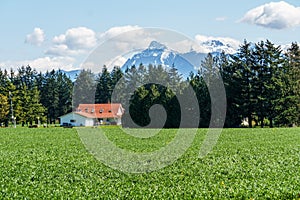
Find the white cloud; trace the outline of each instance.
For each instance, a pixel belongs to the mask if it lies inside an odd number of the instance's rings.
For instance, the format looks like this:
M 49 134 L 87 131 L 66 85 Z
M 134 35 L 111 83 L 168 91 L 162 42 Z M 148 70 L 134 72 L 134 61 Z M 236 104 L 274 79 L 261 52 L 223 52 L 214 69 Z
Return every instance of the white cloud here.
M 11 68 L 15 70 L 18 67 L 30 65 L 30 66 L 38 71 L 45 72 L 48 70 L 56 69 L 55 70 L 59 69 L 70 70 L 76 69 L 77 68 L 73 65 L 75 61 L 75 59 L 70 57 L 53 57 L 53 58 L 46 56 L 48 57 L 43 57 L 31 60 L 15 61 L 10 61 L 0 62 L 0 68 L 10 70 Z
M 77 50 L 78 49 L 86 49 L 93 48 L 97 43 L 96 33 L 92 30 L 85 27 L 79 27 L 75 28 L 72 28 L 67 30 L 64 34 L 54 37 L 53 42 L 57 44 L 63 44 L 67 45 L 69 49 Z
M 46 49 L 45 54 L 56 56 L 75 56 L 87 53 L 87 50 L 81 49 L 73 50 L 68 48 L 68 46 L 64 44 L 57 44 L 59 45 L 54 45 L 47 50 Z
M 128 58 L 128 54 L 132 54 L 132 52 L 139 51 L 139 52 L 147 48 L 151 41 L 156 40 L 152 33 L 148 29 L 143 29 L 137 26 L 124 26 L 120 27 L 114 27 L 98 35 L 99 41 L 99 46 L 92 51 L 88 56 L 85 62 L 82 67 L 91 69 L 95 73 L 101 72 L 101 66 L 105 65 L 109 68 L 107 69 L 111 69 L 115 66 L 122 66 Z
M 40 28 L 34 28 L 34 31 L 30 34 L 27 35 L 25 41 L 25 43 L 29 43 L 30 44 L 39 46 L 43 43 L 45 39 L 45 35 L 43 30 Z
M 279 2 L 273 2 L 262 5 L 253 9 L 249 10 L 239 22 L 243 22 L 260 26 L 268 28 L 277 29 L 282 29 L 294 27 L 300 25 L 300 7 L 296 7 L 285 2 L 286 1 L 281 1 Z
M 92 30 L 85 27 L 76 27 L 78 28 L 73 28 L 69 29 L 63 34 L 54 37 L 52 41 L 54 43 L 53 46 L 48 49 L 45 53 L 50 55 L 69 56 L 82 54 L 86 53 L 97 45 L 97 40 L 96 33 Z
M 174 50 L 180 53 L 186 53 L 192 50 L 196 51 L 198 52 L 207 53 L 205 48 L 201 46 L 197 43 L 191 40 L 186 40 L 188 39 L 180 41 L 179 41 L 169 45 L 170 49 L 173 50 Z
M 104 32 L 99 34 L 99 38 L 100 40 L 104 40 L 112 38 L 126 32 L 135 30 L 140 29 L 140 27 L 135 25 L 136 26 L 126 25 L 128 26 L 123 26 L 113 27 L 108 30 Z
M 138 26 L 134 26 L 129 25 L 125 26 L 113 27 L 108 30 L 104 32 L 99 34 L 99 44 L 103 43 L 110 44 L 111 47 L 116 50 L 125 53 L 123 52 L 131 51 L 135 49 L 146 48 L 149 44 L 150 42 L 154 40 L 154 39 L 149 31 L 142 28 Z
M 88 56 L 89 58 L 89 53 L 95 54 L 94 52 L 89 52 L 99 44 L 102 42 L 106 41 L 105 44 L 109 46 L 109 49 L 105 48 L 106 49 L 105 54 L 101 53 L 100 59 L 96 53 L 96 61 L 94 63 L 87 61 L 89 63 L 84 63 L 79 67 L 91 67 L 96 68 L 104 64 L 111 66 L 116 65 L 120 65 L 126 61 L 124 57 L 120 56 L 113 59 L 107 55 L 111 50 L 115 53 L 124 52 L 125 50 L 134 48 L 133 44 L 139 43 L 143 43 L 145 47 L 150 43 L 150 39 L 145 38 L 145 35 L 141 28 L 137 26 L 131 26 L 127 25 L 129 26 L 113 27 L 106 31 L 101 33 L 97 33 L 93 30 L 83 27 L 72 28 L 68 29 L 65 33 L 55 36 L 52 40 L 52 44 L 44 53 L 54 58 L 59 57 L 61 58 L 68 57 L 78 58 L 78 56 Z M 110 38 L 115 38 L 111 43 L 107 42 Z M 132 31 L 140 29 L 142 31 Z M 120 38 L 116 36 L 121 35 Z
M 118 66 L 120 67 L 126 62 L 128 58 L 122 56 L 118 56 L 109 60 L 108 60 L 101 65 L 102 64 L 97 64 L 95 61 L 91 60 L 89 60 L 85 62 L 80 65 L 80 68 L 85 69 L 89 69 L 93 71 L 95 73 L 100 73 L 102 70 L 102 66 L 104 66 L 105 65 L 110 72 L 114 67 L 114 66 Z

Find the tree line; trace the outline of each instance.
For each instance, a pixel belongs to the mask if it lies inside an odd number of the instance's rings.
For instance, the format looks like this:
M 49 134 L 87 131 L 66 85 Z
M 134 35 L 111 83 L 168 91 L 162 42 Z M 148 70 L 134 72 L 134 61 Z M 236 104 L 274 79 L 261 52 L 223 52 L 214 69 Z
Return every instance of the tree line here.
M 210 108 L 209 95 L 207 91 L 204 80 L 218 78 L 215 72 L 220 72 L 225 87 L 227 99 L 227 110 L 225 123 L 225 127 L 239 127 L 244 119 L 248 119 L 249 127 L 258 126 L 264 127 L 266 125 L 270 127 L 279 126 L 291 126 L 295 125 L 299 126 L 300 122 L 300 50 L 297 43 L 293 43 L 284 53 L 280 46 L 277 46 L 268 40 L 253 44 L 246 41 L 241 45 L 236 54 L 228 56 L 223 53 L 217 56 L 208 55 L 202 63 L 202 70 L 196 74 L 192 74 L 189 78 L 190 82 L 198 95 L 199 104 L 206 109 L 207 116 L 210 116 Z M 204 119 L 202 126 L 207 126 L 208 120 Z
M 57 71 L 53 70 L 45 73 L 38 72 L 29 66 L 21 66 L 17 71 L 11 70 L 9 72 L 6 70 L 0 70 L 0 99 L 1 103 L 0 114 L 0 122 L 8 126 L 9 122 L 16 121 L 16 123 L 24 125 L 43 123 L 54 123 L 57 117 L 71 111 L 72 109 L 72 97 L 73 83 L 64 73 L 59 70 Z
M 187 82 L 192 86 L 197 96 L 201 115 L 200 118 L 199 127 L 208 127 L 211 119 L 211 109 L 212 103 L 208 89 L 208 85 L 221 79 L 223 81 L 226 92 L 227 104 L 225 127 L 240 127 L 243 121 L 247 121 L 249 127 L 258 126 L 266 126 L 272 127 L 300 125 L 300 50 L 297 43 L 292 43 L 290 47 L 284 51 L 281 47 L 274 44 L 268 40 L 255 43 L 244 41 L 235 55 L 227 55 L 224 53 L 214 55 L 209 53 L 201 64 L 200 70 L 196 73 L 190 73 L 186 80 L 179 74 L 175 66 L 168 68 L 159 65 L 157 66 L 150 65 L 146 67 L 142 64 L 128 68 L 123 74 L 121 70 L 115 67 L 109 75 L 105 65 L 95 81 L 91 80 L 89 85 L 79 84 L 78 94 L 84 93 L 95 94 L 95 99 L 93 96 L 88 99 L 94 99 L 96 103 L 106 103 L 111 101 L 111 95 L 117 82 L 123 82 L 117 87 L 124 87 L 118 91 L 127 91 L 136 86 L 133 85 L 147 83 L 138 88 L 132 93 L 121 92 L 118 97 L 122 103 L 127 98 L 130 103 L 126 108 L 125 116 L 123 118 L 123 126 L 135 127 L 128 119 L 132 118 L 135 123 L 141 126 L 144 126 L 150 123 L 149 109 L 156 104 L 161 104 L 165 109 L 167 113 L 167 117 L 165 127 L 180 127 L 180 105 L 175 95 L 181 94 L 185 91 Z M 156 84 L 147 84 L 148 80 L 157 80 L 156 83 L 160 80 L 166 80 L 170 84 L 166 86 Z M 91 92 L 87 92 L 86 88 L 92 88 Z M 78 102 L 84 101 L 84 99 L 80 99 Z M 87 74 L 92 72 L 85 71 Z
M 72 111 L 81 103 L 108 103 L 112 101 L 112 94 L 117 88 L 120 92 L 117 96 L 121 102 L 129 98 L 129 104 L 125 106 L 125 114 L 122 119 L 124 126 L 133 127 L 132 121 L 141 126 L 145 126 L 150 123 L 149 110 L 154 104 L 160 104 L 165 108 L 167 115 L 165 127 L 179 127 L 181 119 L 180 105 L 176 96 L 184 93 L 187 88 L 187 83 L 191 85 L 196 94 L 201 114 L 200 118 L 199 127 L 209 127 L 212 103 L 208 89 L 209 84 L 221 79 L 225 86 L 227 101 L 227 107 L 225 127 L 239 127 L 244 119 L 248 119 L 249 127 L 256 126 L 288 126 L 300 124 L 300 83 L 300 50 L 298 44 L 294 42 L 284 53 L 281 48 L 266 40 L 254 44 L 246 41 L 241 45 L 236 54 L 230 56 L 223 53 L 214 55 L 208 54 L 197 73 L 190 73 L 186 80 L 180 75 L 175 66 L 168 68 L 152 65 L 146 66 L 142 64 L 128 68 L 124 72 L 118 67 L 114 67 L 111 72 L 104 66 L 99 74 L 95 75 L 89 70 L 82 70 L 74 84 L 67 75 L 59 70 L 44 73 L 38 72 L 29 66 L 20 68 L 16 71 L 0 70 L 0 121 L 8 125 L 13 115 L 17 122 L 23 125 L 41 122 L 46 123 L 55 123 L 58 117 Z M 164 86 L 159 84 L 160 80 L 165 80 L 168 84 Z M 131 91 L 130 88 L 134 88 L 140 84 L 134 92 L 128 93 L 123 91 Z M 150 79 L 156 83 L 149 83 Z

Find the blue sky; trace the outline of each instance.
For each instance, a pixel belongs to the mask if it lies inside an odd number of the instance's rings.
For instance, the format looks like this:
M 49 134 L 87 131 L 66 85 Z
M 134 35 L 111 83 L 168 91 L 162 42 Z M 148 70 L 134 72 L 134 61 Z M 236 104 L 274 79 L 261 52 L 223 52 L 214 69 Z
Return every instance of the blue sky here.
M 231 38 L 238 41 L 245 39 L 256 42 L 267 38 L 277 44 L 288 44 L 295 41 L 299 42 L 300 24 L 300 2 L 296 0 L 290 0 L 282 2 L 261 0 L 243 1 L 239 0 L 215 1 L 193 0 L 177 1 L 165 0 L 139 1 L 135 0 L 127 1 L 118 1 L 114 0 L 106 1 L 34 1 L 0 0 L 0 22 L 1 26 L 0 49 L 0 68 L 16 67 L 29 64 L 38 69 L 43 71 L 63 65 L 68 70 L 78 68 L 80 63 L 96 45 L 100 37 L 129 29 L 133 27 L 154 27 L 165 28 L 177 31 L 191 38 L 195 39 L 196 35 Z M 67 40 L 70 34 L 71 39 Z

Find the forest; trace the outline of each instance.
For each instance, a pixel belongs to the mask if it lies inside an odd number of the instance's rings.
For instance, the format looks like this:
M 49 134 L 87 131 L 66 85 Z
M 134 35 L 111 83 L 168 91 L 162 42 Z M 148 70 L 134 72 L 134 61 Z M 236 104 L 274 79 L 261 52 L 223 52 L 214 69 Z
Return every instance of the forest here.
M 180 126 L 180 106 L 176 96 L 184 91 L 189 83 L 192 87 L 196 94 L 201 114 L 198 127 L 208 127 L 211 114 L 211 100 L 207 85 L 218 79 L 222 79 L 226 91 L 227 107 L 225 127 L 241 127 L 243 119 L 248 119 L 249 127 L 275 127 L 300 126 L 300 51 L 298 43 L 293 43 L 285 50 L 269 41 L 269 40 L 252 43 L 245 40 L 235 55 L 228 55 L 221 53 L 216 55 L 208 54 L 197 73 L 191 72 L 188 78 L 184 79 L 177 70 L 175 65 L 169 68 L 152 65 L 146 66 L 142 64 L 128 68 L 123 72 L 117 65 L 111 72 L 104 66 L 99 74 L 94 74 L 89 70 L 82 70 L 74 82 L 59 70 L 55 71 L 39 72 L 29 66 L 23 66 L 14 71 L 0 70 L 0 123 L 7 127 L 13 121 L 24 126 L 40 123 L 54 124 L 58 122 L 58 117 L 76 109 L 79 103 L 111 103 L 112 93 L 119 86 L 118 91 L 125 91 L 129 88 L 135 88 L 134 84 L 141 84 L 133 93 L 120 93 L 118 97 L 122 103 L 127 97 L 130 103 L 125 111 L 122 124 L 129 127 L 133 125 L 126 120 L 131 117 L 135 123 L 141 126 L 146 126 L 150 121 L 148 112 L 152 105 L 159 104 L 165 108 L 167 115 L 165 128 L 175 128 Z M 142 84 L 153 79 L 158 80 L 167 80 L 169 86 L 163 86 L 159 84 Z

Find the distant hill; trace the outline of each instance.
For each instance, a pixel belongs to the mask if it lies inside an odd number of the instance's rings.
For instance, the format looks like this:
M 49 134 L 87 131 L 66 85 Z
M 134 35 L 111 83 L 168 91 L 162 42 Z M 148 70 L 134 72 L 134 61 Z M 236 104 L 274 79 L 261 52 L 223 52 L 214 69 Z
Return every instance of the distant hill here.
M 77 77 L 80 73 L 82 70 L 73 70 L 69 71 L 61 70 L 61 72 L 66 74 L 72 81 L 73 83 L 75 81 Z

